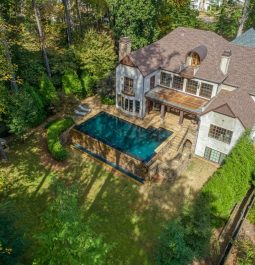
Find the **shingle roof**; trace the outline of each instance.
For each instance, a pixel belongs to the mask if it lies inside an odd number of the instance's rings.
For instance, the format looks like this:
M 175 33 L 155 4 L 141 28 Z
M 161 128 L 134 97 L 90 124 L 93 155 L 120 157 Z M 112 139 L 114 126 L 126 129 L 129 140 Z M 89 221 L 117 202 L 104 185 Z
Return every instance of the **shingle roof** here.
M 198 47 L 206 47 L 207 52 L 198 69 L 194 74 L 194 78 L 205 80 L 221 84 L 221 83 L 237 87 L 237 90 L 231 92 L 222 90 L 210 104 L 206 112 L 221 106 L 227 104 L 233 112 L 241 121 L 245 127 L 250 127 L 254 125 L 255 121 L 255 103 L 251 98 L 250 93 L 255 93 L 255 48 L 242 46 L 229 42 L 220 36 L 213 32 L 181 27 L 176 29 L 158 41 L 148 46 L 133 52 L 129 56 L 130 60 L 136 65 L 144 76 L 160 68 L 174 72 L 179 73 L 181 65 L 185 64 L 187 54 Z M 223 74 L 220 68 L 220 64 L 222 53 L 227 50 L 231 51 L 231 55 L 227 75 Z
M 242 123 L 245 128 L 251 128 L 254 126 L 255 120 L 255 103 L 252 99 L 250 95 L 245 90 L 243 91 L 239 89 L 232 91 L 221 90 L 219 94 L 213 99 L 203 114 L 203 115 L 211 111 L 214 111 L 230 116 L 230 115 L 226 113 L 226 109 L 227 108 L 223 109 L 223 106 L 228 106 L 231 111 Z
M 244 33 L 232 41 L 232 43 L 243 46 L 246 46 L 255 48 L 255 30 L 252 28 L 251 28 Z

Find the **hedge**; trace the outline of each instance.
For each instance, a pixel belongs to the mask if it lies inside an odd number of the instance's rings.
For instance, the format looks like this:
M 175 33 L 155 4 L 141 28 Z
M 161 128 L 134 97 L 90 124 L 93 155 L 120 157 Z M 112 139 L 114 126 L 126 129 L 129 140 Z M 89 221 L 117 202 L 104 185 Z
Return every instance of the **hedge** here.
M 231 211 L 236 203 L 240 202 L 247 192 L 250 186 L 252 179 L 253 174 L 255 170 L 255 153 L 253 145 L 251 140 L 249 136 L 249 132 L 246 132 L 240 139 L 229 155 L 225 160 L 221 168 L 219 168 L 204 187 L 201 193 L 209 195 L 211 201 L 210 203 L 212 215 L 216 222 L 215 226 L 221 225 L 216 220 L 225 219 L 229 217 Z
M 240 139 L 237 144 L 226 158 L 223 165 L 219 168 L 205 185 L 200 193 L 196 196 L 195 201 L 191 204 L 185 204 L 181 214 L 177 220 L 167 223 L 161 234 L 156 252 L 156 265 L 175 264 L 189 264 L 191 260 L 198 259 L 202 259 L 206 257 L 210 254 L 210 249 L 212 234 L 212 229 L 221 225 L 229 216 L 235 204 L 240 202 L 247 192 L 252 181 L 254 184 L 255 160 L 255 152 L 252 141 L 249 136 L 249 132 L 246 132 Z M 255 205 L 249 215 L 250 220 L 255 222 L 254 214 Z M 183 251 L 189 252 L 190 258 L 183 254 Z
M 69 117 L 70 118 L 59 119 L 61 120 L 56 120 L 55 122 L 51 123 L 47 130 L 48 142 L 48 149 L 51 154 L 53 158 L 59 161 L 62 161 L 66 159 L 68 155 L 67 151 L 62 145 L 59 138 L 61 134 L 74 124 L 74 123 L 73 119 Z

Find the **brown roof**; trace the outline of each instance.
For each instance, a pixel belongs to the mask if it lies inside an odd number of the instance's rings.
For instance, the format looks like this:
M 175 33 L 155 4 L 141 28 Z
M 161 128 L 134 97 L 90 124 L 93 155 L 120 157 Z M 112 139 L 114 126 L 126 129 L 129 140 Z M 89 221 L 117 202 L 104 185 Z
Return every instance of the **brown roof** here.
M 226 40 L 220 36 L 213 32 L 181 27 L 176 29 L 158 41 L 148 46 L 133 52 L 128 56 L 134 65 L 136 65 L 144 76 L 160 68 L 174 72 L 180 73 L 180 68 L 186 61 L 187 54 L 192 51 L 196 51 L 203 55 L 203 59 L 198 70 L 191 77 L 209 81 L 221 84 L 221 83 L 239 88 L 234 91 L 221 91 L 211 103 L 205 112 L 221 107 L 218 111 L 225 112 L 227 107 L 221 108 L 226 103 L 231 110 L 241 121 L 245 127 L 250 127 L 254 125 L 255 121 L 255 103 L 249 94 L 255 94 L 255 48 L 239 46 Z M 221 57 L 224 51 L 230 51 L 230 62 L 227 75 L 224 75 L 220 69 L 220 65 Z
M 232 91 L 221 90 L 219 94 L 212 100 L 203 115 L 211 111 L 213 111 L 232 117 L 234 116 L 240 120 L 245 128 L 251 128 L 254 126 L 255 118 L 255 103 L 252 99 L 250 95 L 245 91 L 241 91 L 239 88 L 238 90 Z M 229 110 L 226 109 L 228 108 Z
M 144 76 L 155 70 L 160 68 L 178 73 L 181 65 L 185 64 L 187 54 L 192 51 L 197 50 L 205 55 L 204 59 L 201 64 L 195 76 L 195 77 L 217 82 L 221 82 L 225 78 L 219 67 L 222 52 L 225 50 L 229 43 L 224 39 L 215 33 L 213 32 L 187 28 L 178 28 L 173 31 L 158 41 L 148 46 L 133 52 L 129 55 L 134 64 L 136 64 Z
M 166 104 L 174 107 L 179 108 L 188 112 L 194 113 L 198 114 L 202 112 L 202 107 L 209 102 L 208 101 L 208 100 L 193 96 L 174 90 L 158 86 L 158 87 L 155 88 L 146 93 L 146 97 Z

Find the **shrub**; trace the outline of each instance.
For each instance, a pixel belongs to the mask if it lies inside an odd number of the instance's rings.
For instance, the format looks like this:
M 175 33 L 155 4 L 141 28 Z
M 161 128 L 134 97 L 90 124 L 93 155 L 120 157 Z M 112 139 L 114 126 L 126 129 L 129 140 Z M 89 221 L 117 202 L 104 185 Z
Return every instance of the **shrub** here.
M 255 225 L 255 204 L 253 204 L 253 206 L 250 210 L 248 217 L 248 219 L 251 223 Z
M 184 207 L 182 213 L 178 219 L 169 223 L 163 231 L 159 243 L 156 260 L 158 265 L 165 264 L 188 264 L 194 259 L 201 259 L 207 257 L 210 252 L 210 243 L 212 235 L 212 228 L 216 226 L 221 225 L 223 220 L 229 217 L 230 212 L 236 203 L 240 202 L 245 195 L 250 186 L 255 168 L 255 153 L 252 142 L 249 136 L 249 132 L 246 132 L 241 138 L 230 154 L 225 160 L 223 166 L 219 168 L 204 187 L 193 203 Z M 255 206 L 250 213 L 250 218 L 253 223 L 254 217 Z M 190 257 L 186 256 L 185 252 L 189 253 Z
M 9 94 L 8 106 L 6 112 L 6 123 L 9 128 L 11 132 L 17 135 L 21 135 L 27 131 L 30 128 L 40 123 L 44 117 L 41 109 L 39 109 L 35 102 L 33 97 L 25 90 L 21 90 L 13 94 Z
M 156 265 L 186 265 L 192 262 L 193 256 L 193 252 L 187 244 L 185 238 L 185 231 L 179 220 L 170 221 L 166 226 L 160 238 L 156 260 Z
M 92 96 L 93 94 L 93 88 L 94 88 L 96 83 L 92 76 L 89 76 L 91 75 L 84 73 L 86 72 L 83 72 L 81 77 L 81 81 L 83 89 L 83 91 L 86 97 L 87 96 Z
M 43 74 L 39 82 L 39 89 L 41 96 L 41 97 L 43 100 L 43 104 L 46 105 L 55 105 L 59 102 L 59 98 L 55 87 L 52 82 L 46 74 Z
M 250 181 L 251 183 L 253 173 L 255 170 L 255 152 L 253 147 L 252 142 L 249 136 L 249 131 L 242 136 L 237 144 L 233 149 L 229 156 L 225 159 L 224 163 L 221 168 L 216 171 L 209 181 L 204 187 L 202 192 L 205 194 L 207 193 L 213 199 L 211 203 L 211 210 L 215 220 L 218 219 L 227 219 L 232 209 L 236 203 L 240 202 L 245 195 L 250 186 Z M 221 224 L 214 223 L 216 226 Z
M 255 263 L 255 254 L 254 243 L 247 239 L 242 239 L 244 240 L 239 240 L 235 242 L 235 245 L 238 251 L 237 265 L 254 265 Z
M 72 126 L 74 122 L 73 122 L 72 118 L 67 118 L 59 120 L 58 120 L 52 123 L 49 127 L 47 131 L 48 141 L 48 149 L 51 154 L 52 154 L 53 158 L 59 161 L 62 161 L 66 159 L 68 155 L 67 151 L 66 150 L 62 145 L 59 138 L 61 133 L 62 133 Z
M 62 83 L 64 92 L 68 95 L 73 94 L 75 94 L 81 96 L 82 94 L 82 86 L 81 81 L 80 81 L 76 71 L 72 70 L 66 70 L 62 78 Z
M 115 105 L 115 99 L 105 96 L 101 96 L 101 103 L 107 105 Z

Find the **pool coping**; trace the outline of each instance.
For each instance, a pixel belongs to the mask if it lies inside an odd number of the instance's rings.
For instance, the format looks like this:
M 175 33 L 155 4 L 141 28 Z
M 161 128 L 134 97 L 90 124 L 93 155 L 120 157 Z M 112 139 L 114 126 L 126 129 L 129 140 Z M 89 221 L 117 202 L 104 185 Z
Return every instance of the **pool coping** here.
M 149 164 L 152 159 L 156 156 L 161 148 L 159 148 L 163 145 L 164 147 L 167 141 L 167 144 L 173 136 L 174 134 L 174 132 L 169 130 L 162 127 L 157 128 L 152 126 L 150 126 L 146 128 L 143 127 L 134 123 L 128 121 L 124 119 L 109 113 L 105 111 L 101 111 L 96 114 L 88 119 L 74 126 L 73 129 L 74 130 L 80 133 L 82 133 L 89 136 L 94 139 L 103 143 L 114 149 L 119 151 L 129 156 L 134 158 L 139 161 L 145 165 Z M 76 128 L 81 125 L 83 123 L 87 122 L 92 119 L 96 117 L 102 113 L 105 113 L 109 115 L 117 118 L 125 122 L 143 129 L 153 128 L 157 130 L 162 129 L 163 129 L 172 133 L 164 141 L 156 148 L 155 148 L 153 153 L 149 158 L 145 159 L 144 160 L 137 157 L 137 156 L 125 151 L 124 151 L 120 148 L 118 148 L 112 144 L 109 143 L 103 139 L 99 137 L 97 138 L 87 133 L 81 131 Z

